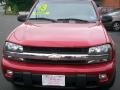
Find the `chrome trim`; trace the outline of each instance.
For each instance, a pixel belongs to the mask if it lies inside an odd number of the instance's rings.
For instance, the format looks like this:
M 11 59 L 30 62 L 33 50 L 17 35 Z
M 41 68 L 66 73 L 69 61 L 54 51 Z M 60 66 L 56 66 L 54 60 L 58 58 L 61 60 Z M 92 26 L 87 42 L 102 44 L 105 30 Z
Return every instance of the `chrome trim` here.
M 41 53 L 29 53 L 25 52 L 21 53 L 15 52 L 6 52 L 5 54 L 8 56 L 18 58 L 34 59 L 47 60 L 56 60 L 54 61 L 61 60 L 79 60 L 77 61 L 82 60 L 100 60 L 109 58 L 109 55 L 107 54 L 99 55 L 95 55 L 81 54 L 61 54 L 53 53 L 49 54 Z

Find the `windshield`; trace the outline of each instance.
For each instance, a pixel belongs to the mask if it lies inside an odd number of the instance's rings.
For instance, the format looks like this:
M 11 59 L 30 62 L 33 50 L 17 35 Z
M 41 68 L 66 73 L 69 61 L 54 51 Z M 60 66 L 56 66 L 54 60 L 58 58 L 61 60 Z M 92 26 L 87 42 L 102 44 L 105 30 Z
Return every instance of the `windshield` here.
M 96 21 L 97 19 L 96 13 L 93 6 L 90 2 L 80 2 L 76 3 L 78 2 L 67 3 L 59 2 L 60 3 L 56 2 L 39 2 L 34 8 L 29 18 L 30 19 L 38 19 L 38 21 L 40 17 L 41 18 L 43 19 L 44 18 L 56 20 L 65 19 L 77 19 L 89 21 Z

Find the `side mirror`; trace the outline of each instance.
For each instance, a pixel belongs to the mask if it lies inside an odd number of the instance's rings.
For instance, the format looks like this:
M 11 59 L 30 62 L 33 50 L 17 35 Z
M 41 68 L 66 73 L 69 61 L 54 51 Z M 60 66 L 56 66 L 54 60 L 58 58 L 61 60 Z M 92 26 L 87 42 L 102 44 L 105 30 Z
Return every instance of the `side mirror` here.
M 102 21 L 103 23 L 112 22 L 113 18 L 110 16 L 102 16 Z
M 27 18 L 27 15 L 19 15 L 17 18 L 17 20 L 21 22 L 25 22 Z

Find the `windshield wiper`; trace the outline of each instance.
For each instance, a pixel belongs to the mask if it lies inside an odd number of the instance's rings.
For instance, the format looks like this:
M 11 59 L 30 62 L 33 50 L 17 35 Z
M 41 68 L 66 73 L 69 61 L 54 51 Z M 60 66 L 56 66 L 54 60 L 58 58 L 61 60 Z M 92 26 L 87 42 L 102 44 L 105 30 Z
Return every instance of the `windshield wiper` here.
M 56 20 L 48 18 L 31 18 L 28 20 L 42 20 L 54 22 L 58 22 Z
M 89 21 L 80 19 L 74 18 L 65 18 L 63 19 L 57 19 L 57 21 L 69 22 L 71 19 L 71 21 L 75 21 L 79 23 L 82 22 L 89 23 Z

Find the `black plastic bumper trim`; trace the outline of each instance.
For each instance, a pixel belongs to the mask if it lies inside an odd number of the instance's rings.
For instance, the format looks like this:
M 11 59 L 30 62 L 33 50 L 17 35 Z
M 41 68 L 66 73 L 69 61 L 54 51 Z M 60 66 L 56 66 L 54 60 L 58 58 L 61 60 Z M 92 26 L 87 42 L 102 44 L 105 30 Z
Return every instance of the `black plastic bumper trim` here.
M 91 75 L 79 74 L 81 75 L 66 75 L 65 78 L 65 87 L 67 87 L 70 88 L 68 87 L 82 88 L 97 87 L 98 87 L 98 80 L 97 76 Z M 43 86 L 42 85 L 42 75 L 38 74 L 32 74 L 28 72 L 25 72 L 21 73 L 18 72 L 14 73 L 12 81 L 16 84 L 19 84 L 20 82 L 20 85 L 30 86 L 34 86 L 45 87 Z

